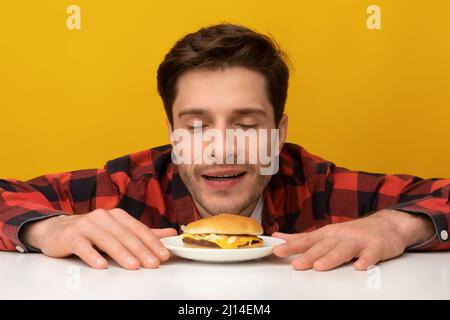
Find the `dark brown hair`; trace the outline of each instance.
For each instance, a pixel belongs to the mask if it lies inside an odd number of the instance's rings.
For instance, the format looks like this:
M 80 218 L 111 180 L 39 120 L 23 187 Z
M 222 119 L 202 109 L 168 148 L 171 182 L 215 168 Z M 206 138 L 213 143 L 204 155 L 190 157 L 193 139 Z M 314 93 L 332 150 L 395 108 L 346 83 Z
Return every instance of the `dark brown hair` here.
M 184 73 L 188 71 L 201 69 L 206 70 L 224 69 L 228 67 L 238 66 L 247 68 L 261 73 L 266 79 L 268 97 L 273 107 L 275 122 L 277 126 L 283 114 L 287 95 L 289 72 L 287 55 L 279 48 L 276 42 L 267 36 L 256 32 L 246 27 L 232 24 L 225 23 L 203 28 L 180 39 L 166 55 L 163 62 L 159 66 L 157 74 L 158 91 L 163 101 L 168 119 L 173 125 L 172 107 L 177 93 L 176 87 L 178 78 Z

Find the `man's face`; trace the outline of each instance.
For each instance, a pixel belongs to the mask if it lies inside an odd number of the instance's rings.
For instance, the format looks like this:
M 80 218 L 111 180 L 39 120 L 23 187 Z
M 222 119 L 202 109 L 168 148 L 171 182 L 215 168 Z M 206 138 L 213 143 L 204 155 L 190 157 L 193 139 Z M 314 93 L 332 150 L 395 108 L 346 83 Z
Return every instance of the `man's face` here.
M 233 67 L 222 70 L 196 70 L 185 73 L 177 81 L 177 95 L 173 105 L 173 126 L 169 130 L 185 129 L 194 135 L 212 129 L 221 132 L 225 138 L 227 129 L 255 130 L 262 133 L 264 128 L 269 132 L 267 141 L 263 146 L 258 138 L 258 148 L 271 149 L 270 130 L 276 128 L 273 109 L 267 95 L 265 78 L 259 73 L 245 68 L 237 67 Z M 234 141 L 235 150 L 226 150 L 226 142 L 223 142 L 223 149 L 212 151 L 212 158 L 222 159 L 223 164 L 178 164 L 181 178 L 192 195 L 200 214 L 204 217 L 221 213 L 231 213 L 245 215 L 250 214 L 271 177 L 270 175 L 261 175 L 260 169 L 261 165 L 259 159 L 253 165 L 249 160 L 249 150 L 250 144 L 246 143 L 239 148 Z M 284 142 L 286 134 L 287 119 L 284 115 L 279 125 L 279 136 L 280 148 Z M 246 162 L 242 164 L 235 164 L 239 152 L 246 152 Z M 204 150 L 208 143 L 204 142 L 199 145 L 193 144 L 192 148 L 199 147 Z M 230 158 L 234 159 L 233 164 L 225 164 Z

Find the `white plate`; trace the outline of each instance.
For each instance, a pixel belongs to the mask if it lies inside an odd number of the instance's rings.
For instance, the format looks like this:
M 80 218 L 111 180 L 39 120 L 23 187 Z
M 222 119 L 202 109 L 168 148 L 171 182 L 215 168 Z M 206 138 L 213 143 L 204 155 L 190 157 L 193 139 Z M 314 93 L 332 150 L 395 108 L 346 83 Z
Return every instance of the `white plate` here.
M 258 236 L 264 240 L 263 247 L 232 249 L 199 248 L 185 247 L 182 241 L 181 235 L 170 237 L 160 239 L 164 245 L 173 253 L 178 256 L 189 259 L 210 262 L 232 262 L 252 260 L 268 256 L 272 254 L 272 250 L 274 246 L 284 243 L 285 240 L 273 237 L 265 236 Z

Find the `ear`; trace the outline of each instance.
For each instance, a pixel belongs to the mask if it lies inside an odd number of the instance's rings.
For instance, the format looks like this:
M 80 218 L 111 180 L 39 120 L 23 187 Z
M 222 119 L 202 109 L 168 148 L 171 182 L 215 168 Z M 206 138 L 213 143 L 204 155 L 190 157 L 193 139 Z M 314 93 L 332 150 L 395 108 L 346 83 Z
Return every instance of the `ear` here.
M 285 114 L 284 113 L 279 123 L 278 129 L 279 129 L 279 144 L 280 150 L 279 150 L 281 153 L 281 150 L 286 140 L 287 135 L 288 121 L 288 116 Z

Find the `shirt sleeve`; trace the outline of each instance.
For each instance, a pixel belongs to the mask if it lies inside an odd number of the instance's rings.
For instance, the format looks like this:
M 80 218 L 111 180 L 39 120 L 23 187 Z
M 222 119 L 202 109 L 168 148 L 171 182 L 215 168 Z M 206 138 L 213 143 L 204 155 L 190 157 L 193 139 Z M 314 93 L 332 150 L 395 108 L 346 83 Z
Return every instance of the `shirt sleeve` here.
M 389 209 L 401 211 L 413 214 L 422 214 L 428 216 L 433 222 L 435 229 L 435 236 L 426 242 L 407 249 L 412 250 L 450 250 L 450 244 L 448 230 L 450 222 L 450 179 L 423 179 L 416 176 L 401 174 L 380 174 L 361 171 L 353 171 L 337 166 L 330 162 L 323 162 L 316 167 L 319 179 L 315 195 L 316 201 L 319 205 L 317 209 L 330 218 L 332 223 L 337 222 L 342 222 L 358 218 L 383 209 Z
M 40 251 L 23 243 L 19 236 L 20 230 L 26 223 L 64 214 L 68 215 L 88 213 L 98 208 L 112 209 L 119 201 L 120 194 L 116 185 L 112 180 L 108 172 L 104 169 L 89 169 L 55 174 L 45 175 L 26 181 L 22 181 L 11 179 L 0 179 L 0 251 L 40 252 Z

